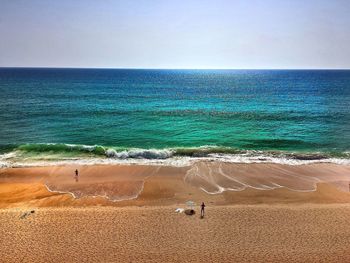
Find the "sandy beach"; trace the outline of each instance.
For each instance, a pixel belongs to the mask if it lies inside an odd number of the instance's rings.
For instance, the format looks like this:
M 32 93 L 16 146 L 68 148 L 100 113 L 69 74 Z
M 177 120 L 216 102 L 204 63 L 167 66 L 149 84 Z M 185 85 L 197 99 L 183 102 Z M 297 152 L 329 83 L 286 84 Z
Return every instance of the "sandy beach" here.
M 2 262 L 199 262 L 207 261 L 216 262 L 350 262 L 349 244 L 350 240 L 350 194 L 348 190 L 350 171 L 350 166 L 330 164 L 317 164 L 298 166 L 291 166 L 272 164 L 227 164 L 204 163 L 189 167 L 171 167 L 131 165 L 95 166 L 62 166 L 7 168 L 0 170 L 0 257 Z M 196 202 L 196 214 L 192 216 L 174 212 L 176 208 L 185 208 L 188 200 Z M 199 205 L 203 200 L 206 204 L 206 216 L 202 220 L 199 215 Z M 229 187 L 232 188 L 213 195 L 208 192 Z M 78 183 L 74 178 L 75 169 L 80 170 Z M 200 178 L 194 174 L 194 170 L 200 171 Z M 233 189 L 232 181 L 238 189 Z M 224 181 L 223 175 L 229 175 Z
M 304 205 L 276 205 L 222 206 L 208 207 L 206 217 L 201 219 L 196 215 L 192 217 L 174 213 L 175 206 L 155 207 L 133 207 L 113 208 L 109 207 L 79 208 L 38 208 L 34 214 L 23 220 L 19 219 L 23 210 L 19 209 L 0 210 L 1 262 L 205 262 L 349 262 L 350 258 L 349 248 L 350 236 L 350 206 L 346 204 L 321 205 L 317 204 L 306 204 Z
M 4 208 L 34 206 L 39 207 L 72 206 L 76 207 L 100 205 L 106 206 L 165 205 L 183 205 L 186 201 L 191 200 L 197 203 L 204 201 L 213 205 L 285 203 L 346 203 L 350 201 L 349 187 L 350 177 L 350 166 L 325 163 L 305 165 L 257 164 L 202 162 L 186 167 L 154 166 L 148 165 L 113 165 L 29 167 L 0 169 L 0 208 Z M 78 183 L 75 179 L 74 173 L 77 168 L 79 172 Z

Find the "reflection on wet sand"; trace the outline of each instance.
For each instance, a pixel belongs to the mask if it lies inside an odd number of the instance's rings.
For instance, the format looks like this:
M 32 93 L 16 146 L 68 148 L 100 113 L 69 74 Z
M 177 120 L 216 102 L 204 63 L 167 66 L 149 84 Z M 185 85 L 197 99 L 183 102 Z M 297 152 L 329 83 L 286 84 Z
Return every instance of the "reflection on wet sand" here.
M 312 193 L 323 183 L 328 185 L 341 192 L 349 193 L 350 171 L 350 166 L 323 163 L 306 165 L 256 164 L 213 162 L 197 162 L 190 166 L 183 167 L 141 165 L 104 165 L 82 166 L 59 166 L 16 168 L 0 169 L 0 199 L 2 198 L 4 207 L 9 203 L 33 199 L 48 197 L 48 199 L 42 199 L 42 203 L 51 204 L 52 197 L 58 198 L 56 202 L 64 202 L 64 194 L 69 194 L 75 198 L 88 203 L 93 200 L 82 197 L 101 197 L 105 200 L 118 201 L 135 199 L 140 202 L 154 200 L 165 203 L 184 202 L 190 199 L 199 202 L 210 200 L 214 202 L 236 202 L 241 195 L 253 202 L 267 195 L 276 195 L 274 199 L 285 198 L 290 195 L 297 197 L 299 192 Z M 77 180 L 75 170 L 79 171 Z M 92 203 L 99 203 L 100 198 Z M 260 191 L 275 189 L 275 191 Z M 303 199 L 310 198 L 304 195 Z M 323 193 L 329 193 L 330 189 Z
M 315 191 L 318 183 L 329 183 L 334 185 L 339 189 L 343 191 L 349 191 L 350 171 L 350 166 L 337 166 L 329 164 L 291 165 L 267 164 L 238 164 L 214 162 L 197 162 L 187 172 L 184 179 L 186 183 L 199 188 L 210 194 L 218 194 L 227 191 L 241 191 L 247 188 L 251 188 L 259 190 L 270 190 L 283 187 L 291 190 L 304 192 L 311 191 Z
M 88 196 L 93 197 L 103 197 L 113 201 L 127 200 L 136 198 L 142 191 L 144 183 L 146 178 L 157 173 L 159 167 L 147 166 L 121 166 L 120 169 L 113 169 L 113 171 L 109 171 L 104 168 L 102 172 L 97 169 L 97 167 L 82 167 L 79 173 L 79 178 L 77 181 L 77 175 L 67 173 L 67 171 L 63 171 L 60 173 L 55 172 L 56 175 L 49 177 L 45 182 L 47 189 L 52 192 L 65 193 L 70 193 L 75 198 L 79 198 Z

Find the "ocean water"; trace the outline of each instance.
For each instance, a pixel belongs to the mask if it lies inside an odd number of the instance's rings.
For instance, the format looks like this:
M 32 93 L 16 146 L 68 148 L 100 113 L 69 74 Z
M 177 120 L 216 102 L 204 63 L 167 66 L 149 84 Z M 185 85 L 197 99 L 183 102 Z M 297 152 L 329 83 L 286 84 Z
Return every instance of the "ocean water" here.
M 107 162 L 112 161 L 149 163 L 169 160 L 173 161 L 208 158 L 239 162 L 277 162 L 298 163 L 325 161 L 349 163 L 350 157 L 350 71 L 344 70 L 150 70 L 124 69 L 90 69 L 0 68 L 0 165 L 4 166 L 32 162 L 83 161 Z

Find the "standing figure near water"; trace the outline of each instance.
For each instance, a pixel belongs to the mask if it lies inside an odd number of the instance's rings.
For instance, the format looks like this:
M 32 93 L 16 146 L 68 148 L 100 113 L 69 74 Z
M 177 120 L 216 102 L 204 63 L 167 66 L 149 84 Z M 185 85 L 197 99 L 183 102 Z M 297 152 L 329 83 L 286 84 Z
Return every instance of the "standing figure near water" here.
M 204 216 L 204 212 L 205 206 L 204 202 L 202 202 L 201 207 L 201 218 L 205 217 Z
M 75 181 L 78 182 L 78 176 L 79 174 L 77 168 L 75 171 Z

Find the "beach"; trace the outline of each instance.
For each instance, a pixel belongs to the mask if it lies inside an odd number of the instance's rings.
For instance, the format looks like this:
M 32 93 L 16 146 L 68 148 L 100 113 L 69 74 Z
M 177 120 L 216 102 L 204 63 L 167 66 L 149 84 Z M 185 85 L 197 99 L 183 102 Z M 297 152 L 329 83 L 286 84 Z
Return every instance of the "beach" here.
M 346 203 L 350 201 L 349 187 L 350 177 L 350 166 L 325 163 L 319 163 L 306 165 L 256 164 L 222 163 L 214 162 L 197 162 L 190 166 L 180 167 L 153 165 L 77 165 L 34 167 L 4 168 L 0 170 L 0 208 L 7 208 L 33 205 L 38 207 L 65 206 L 86 206 L 93 205 L 111 206 L 150 205 L 182 205 L 190 199 L 198 204 L 204 201 L 214 205 L 277 203 Z M 79 179 L 75 179 L 75 170 L 79 170 Z
M 192 217 L 174 213 L 175 206 L 157 207 L 132 207 L 114 208 L 110 207 L 78 208 L 40 208 L 31 216 L 24 220 L 19 219 L 21 209 L 0 210 L 0 218 L 1 228 L 1 262 L 162 262 L 339 262 L 348 262 L 350 258 L 348 247 L 350 240 L 350 229 L 349 224 L 350 206 L 346 204 L 321 205 L 317 204 L 305 204 L 303 205 L 280 205 L 222 206 L 208 207 L 206 216 L 203 220 L 196 215 Z
M 0 169 L 0 214 L 1 258 L 3 262 L 107 262 L 279 262 L 346 262 L 350 260 L 348 245 L 350 241 L 350 192 L 343 187 L 349 184 L 350 166 L 327 164 L 316 164 L 300 166 L 291 166 L 272 164 L 221 164 L 226 173 L 235 175 L 234 179 L 251 186 L 238 190 L 227 190 L 213 195 L 202 189 L 211 190 L 210 186 L 204 185 L 202 181 L 191 178 L 194 165 L 187 167 L 127 165 L 61 166 L 8 168 Z M 262 173 L 272 184 L 289 182 L 281 182 L 278 175 L 291 175 L 298 184 L 288 185 L 300 190 L 283 187 L 262 190 L 258 187 L 269 185 L 261 179 Z M 213 171 L 218 163 L 199 163 L 202 175 L 209 166 L 212 170 L 209 182 L 213 180 L 223 186 L 229 184 Z M 189 200 L 194 201 L 196 214 L 192 216 L 174 212 L 178 208 L 188 208 L 185 203 Z M 199 214 L 201 201 L 206 203 L 205 217 L 201 219 Z M 74 173 L 77 168 L 79 172 L 79 181 L 75 182 Z M 310 188 L 314 179 L 319 180 L 315 189 Z M 125 198 L 125 200 L 108 199 L 111 197 Z M 35 211 L 22 218 L 23 214 L 30 211 Z M 294 173 L 298 174 L 302 179 L 295 178 Z M 55 190 L 48 188 L 47 183 Z

